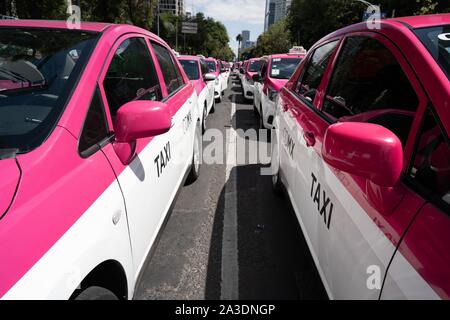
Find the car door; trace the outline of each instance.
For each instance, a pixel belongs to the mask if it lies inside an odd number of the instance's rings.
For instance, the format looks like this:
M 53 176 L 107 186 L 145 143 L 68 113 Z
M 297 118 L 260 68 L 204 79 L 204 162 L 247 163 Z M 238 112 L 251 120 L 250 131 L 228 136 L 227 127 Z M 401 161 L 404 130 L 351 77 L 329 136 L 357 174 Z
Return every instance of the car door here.
M 104 151 L 115 171 L 125 199 L 133 257 L 135 276 L 136 278 L 154 241 L 170 205 L 181 169 L 176 167 L 177 142 L 174 127 L 169 132 L 162 135 L 138 140 L 135 146 L 126 144 L 113 143 L 105 147 Z M 167 103 L 167 92 L 165 84 L 158 76 L 156 59 L 154 59 L 148 45 L 148 41 L 145 37 L 135 34 L 129 34 L 119 39 L 112 48 L 111 53 L 107 60 L 99 80 L 99 85 L 104 103 L 108 110 L 107 115 L 112 129 L 117 110 L 125 103 L 136 100 L 162 101 Z M 122 162 L 118 155 L 121 149 L 132 149 L 136 147 L 136 154 L 129 164 Z
M 262 64 L 260 74 L 260 81 L 255 82 L 254 85 L 254 106 L 257 107 L 257 110 L 260 110 L 262 99 L 263 90 L 266 79 L 268 65 L 268 61 L 264 60 L 262 60 Z
M 207 88 L 207 97 L 208 113 L 209 113 L 213 105 L 214 101 L 214 81 L 206 81 L 205 84 Z M 200 60 L 200 65 L 202 77 L 209 73 L 206 65 L 204 60 Z
M 402 182 L 393 188 L 384 188 L 362 178 L 333 168 L 325 163 L 321 156 L 322 143 L 329 125 L 338 122 L 367 122 L 383 126 L 395 133 L 404 146 L 404 162 L 409 159 L 413 142 L 409 138 L 418 127 L 419 119 L 417 113 L 424 109 L 428 103 L 427 99 L 411 68 L 395 45 L 385 37 L 372 33 L 347 36 L 343 41 L 338 55 L 331 66 L 332 70 L 324 78 L 314 98 L 309 96 L 309 91 L 302 83 L 300 95 L 307 101 L 311 98 L 314 105 L 304 104 L 297 117 L 307 150 L 305 152 L 309 154 L 308 165 L 298 163 L 297 169 L 298 185 L 297 192 L 308 190 L 306 202 L 309 209 L 303 212 L 309 216 L 315 215 L 318 220 L 315 227 L 308 232 L 316 236 L 316 256 L 322 271 L 329 294 L 335 298 L 377 299 L 381 291 L 382 280 L 399 242 L 413 218 L 424 201 Z M 371 284 L 372 276 L 377 279 Z
M 402 241 L 389 267 L 382 293 L 381 299 L 450 299 L 450 250 L 448 249 L 450 224 L 450 140 L 444 128 L 440 124 L 439 115 L 434 108 L 430 106 L 425 113 L 419 133 L 416 138 L 415 151 L 405 179 L 418 195 L 426 199 L 427 203 L 420 211 Z
M 282 88 L 278 104 L 282 106 L 280 112 L 280 161 L 283 171 L 288 170 L 284 174 L 293 205 L 321 275 L 324 279 L 326 266 L 320 264 L 319 255 L 320 251 L 317 230 L 319 220 L 316 206 L 311 197 L 311 186 L 314 173 L 316 179 L 319 163 L 316 159 L 318 150 L 308 147 L 312 141 L 305 140 L 312 131 L 316 131 L 320 128 L 313 127 L 315 122 L 311 118 L 316 116 L 314 102 L 326 69 L 332 58 L 338 44 L 338 39 L 320 46 L 311 52 L 307 63 L 303 64 L 301 70 L 296 73 L 286 87 Z

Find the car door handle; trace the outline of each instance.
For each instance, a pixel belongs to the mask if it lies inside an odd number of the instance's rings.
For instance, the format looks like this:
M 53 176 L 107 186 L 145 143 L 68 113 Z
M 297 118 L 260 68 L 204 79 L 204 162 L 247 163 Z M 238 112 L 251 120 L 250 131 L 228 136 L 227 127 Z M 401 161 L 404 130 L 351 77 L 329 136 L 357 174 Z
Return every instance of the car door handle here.
M 305 132 L 303 136 L 306 142 L 307 147 L 313 147 L 315 145 L 316 141 L 314 134 L 311 132 Z

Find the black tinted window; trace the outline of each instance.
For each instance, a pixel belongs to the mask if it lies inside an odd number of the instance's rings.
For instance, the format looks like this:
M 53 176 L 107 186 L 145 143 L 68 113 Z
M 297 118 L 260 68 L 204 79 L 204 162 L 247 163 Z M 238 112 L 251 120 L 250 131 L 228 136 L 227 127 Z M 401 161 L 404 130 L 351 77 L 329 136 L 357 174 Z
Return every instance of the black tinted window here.
M 94 95 L 86 117 L 82 132 L 80 136 L 79 145 L 79 151 L 83 156 L 89 153 L 90 149 L 100 142 L 108 136 L 108 128 L 105 115 L 104 108 L 99 92 L 96 90 Z
M 107 72 L 104 81 L 104 87 L 108 103 L 113 120 L 119 108 L 130 101 L 141 100 L 147 100 L 160 101 L 162 98 L 161 90 L 155 69 L 146 42 L 143 38 L 131 38 L 125 40 L 116 51 Z
M 183 81 L 175 64 L 174 63 L 172 56 L 168 50 L 164 47 L 155 43 L 152 43 L 158 62 L 162 71 L 168 93 L 169 95 L 176 91 L 183 85 Z
M 331 57 L 334 52 L 339 41 L 333 41 L 322 46 L 316 49 L 305 67 L 303 74 L 300 78 L 296 88 L 296 92 L 304 97 L 311 102 L 313 102 L 315 98 L 317 89 L 318 89 L 323 77 L 325 71 L 327 67 Z
M 279 79 L 289 79 L 292 75 L 296 69 L 301 60 L 300 58 L 273 58 L 272 61 L 270 77 L 272 78 Z
M 427 112 L 420 135 L 410 175 L 415 181 L 419 183 L 428 195 L 439 201 L 443 201 L 450 206 L 450 146 L 447 138 L 439 126 L 431 112 Z
M 207 66 L 204 60 L 200 60 L 202 61 L 200 62 L 202 75 L 204 75 L 208 73 L 209 71 Z
M 200 74 L 198 64 L 198 62 L 194 60 L 180 60 L 180 64 L 181 64 L 185 72 L 190 80 L 196 80 L 200 79 Z
M 257 61 L 252 61 L 249 66 L 249 72 L 259 72 L 261 69 L 262 62 L 259 60 Z
M 325 99 L 323 110 L 326 114 L 342 121 L 360 121 L 376 123 L 384 126 L 396 133 L 405 145 L 414 117 L 414 113 L 418 106 L 418 98 L 413 88 L 401 67 L 390 50 L 377 40 L 365 37 L 354 37 L 347 39 L 338 59 Z
M 207 66 L 209 70 L 209 72 L 215 73 L 217 70 L 217 66 L 215 61 L 209 60 L 207 61 L 206 62 Z
M 2 28 L 0 30 L 0 149 L 11 149 L 15 152 L 23 153 L 31 151 L 46 139 L 64 110 L 95 45 L 98 37 L 98 33 L 89 33 L 77 30 L 67 30 L 24 28 Z

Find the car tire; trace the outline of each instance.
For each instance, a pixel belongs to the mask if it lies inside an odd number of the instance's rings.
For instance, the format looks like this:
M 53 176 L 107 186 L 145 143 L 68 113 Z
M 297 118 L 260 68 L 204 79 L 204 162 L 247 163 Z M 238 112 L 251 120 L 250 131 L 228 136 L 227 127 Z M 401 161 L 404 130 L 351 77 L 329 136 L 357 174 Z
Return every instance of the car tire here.
M 278 151 L 275 144 L 272 144 L 272 156 L 271 165 L 272 173 L 273 173 L 271 177 L 272 187 L 274 193 L 279 196 L 283 196 L 284 194 L 284 186 L 281 179 L 280 174 L 280 163 Z
M 264 125 L 264 121 L 263 114 L 262 106 L 260 106 L 260 107 L 259 111 L 260 109 L 259 124 L 259 129 L 266 129 Z
M 219 97 L 216 99 L 214 100 L 218 103 L 221 103 L 222 101 L 222 97 L 220 94 Z
M 206 123 L 208 114 L 207 113 L 207 106 L 205 106 L 203 111 L 202 120 L 202 134 L 205 134 L 206 130 Z
M 210 110 L 211 115 L 213 113 L 215 113 L 215 106 L 216 102 L 214 98 L 213 100 L 213 104 Z
M 119 300 L 119 299 L 114 293 L 107 289 L 102 287 L 95 286 L 91 286 L 84 290 L 77 296 L 76 296 L 75 300 Z
M 186 181 L 186 185 L 189 185 L 193 183 L 199 178 L 200 174 L 201 152 L 201 148 L 202 138 L 200 133 L 202 129 L 198 126 L 195 133 L 194 146 L 192 161 L 190 172 L 188 176 Z

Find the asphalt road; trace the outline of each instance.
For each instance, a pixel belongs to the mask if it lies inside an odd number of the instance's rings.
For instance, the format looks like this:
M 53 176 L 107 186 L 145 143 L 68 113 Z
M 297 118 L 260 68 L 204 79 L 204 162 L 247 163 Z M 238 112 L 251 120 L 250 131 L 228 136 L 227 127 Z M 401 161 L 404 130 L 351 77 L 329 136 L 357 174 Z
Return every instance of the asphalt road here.
M 260 174 L 261 167 L 266 165 L 255 163 L 250 163 L 230 168 L 224 164 L 202 165 L 200 178 L 197 182 L 182 189 L 169 220 L 151 259 L 146 267 L 135 295 L 135 299 L 219 299 L 223 298 L 248 299 L 327 299 L 326 294 L 304 239 L 295 214 L 287 198 L 277 196 L 272 192 L 271 178 Z M 253 112 L 252 104 L 244 100 L 241 88 L 237 80 L 232 77 L 222 103 L 216 105 L 216 112 L 208 117 L 207 127 L 219 129 L 224 134 L 233 129 L 258 129 L 258 119 Z M 235 107 L 235 117 L 232 117 L 233 103 Z M 204 148 L 211 142 L 205 141 Z

